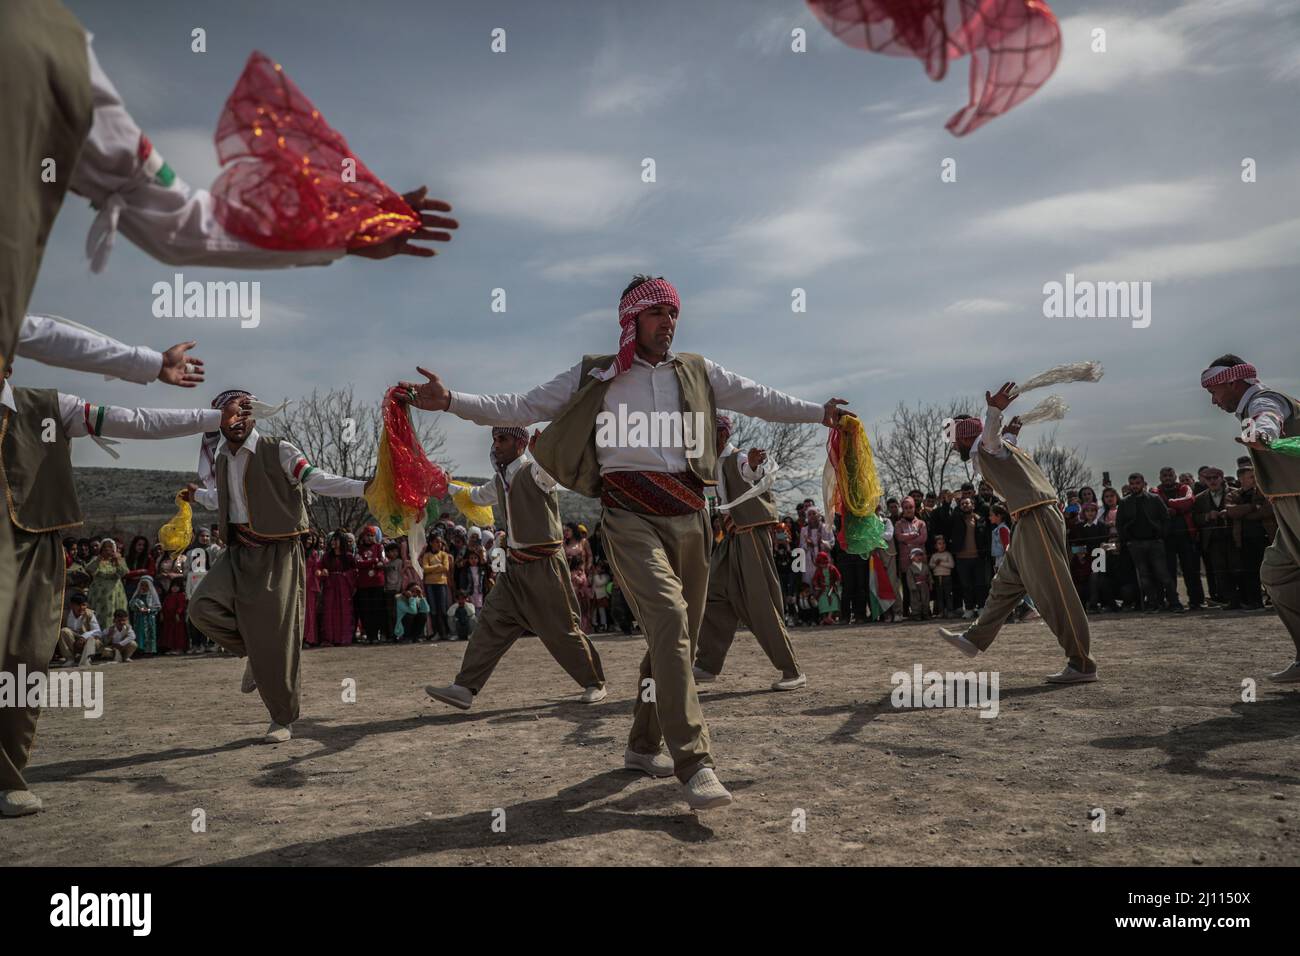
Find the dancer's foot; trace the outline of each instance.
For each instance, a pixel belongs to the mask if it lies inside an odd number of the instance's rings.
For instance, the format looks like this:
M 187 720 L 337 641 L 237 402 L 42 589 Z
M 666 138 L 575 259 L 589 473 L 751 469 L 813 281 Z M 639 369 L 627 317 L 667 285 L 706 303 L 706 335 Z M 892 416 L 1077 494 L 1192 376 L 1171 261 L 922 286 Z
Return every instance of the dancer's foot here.
M 732 795 L 720 782 L 712 768 L 704 767 L 697 771 L 685 785 L 686 799 L 692 810 L 705 810 L 725 807 L 732 803 Z
M 641 771 L 653 777 L 660 778 L 672 776 L 674 771 L 674 765 L 672 759 L 666 754 L 661 752 L 653 755 L 639 753 L 627 748 L 624 755 L 624 769 Z
M 29 790 L 9 790 L 0 792 L 0 816 L 7 817 L 16 817 L 34 814 L 42 810 L 42 803 L 39 797 Z
M 974 657 L 980 652 L 979 648 L 966 638 L 964 632 L 956 631 L 941 627 L 938 630 L 941 637 L 968 657 Z
M 792 691 L 805 687 L 807 682 L 805 674 L 800 673 L 792 677 L 783 677 L 772 684 L 771 689 L 775 691 Z
M 288 742 L 291 738 L 291 725 L 285 726 L 272 721 L 269 726 L 267 731 L 263 738 L 263 743 L 274 744 Z
M 251 665 L 251 660 L 246 659 L 240 687 L 241 693 L 248 694 L 256 691 L 257 686 Z
M 454 683 L 445 687 L 439 687 L 429 684 L 425 689 L 427 694 L 434 699 L 462 710 L 469 710 L 473 701 L 473 694 L 469 689 Z
M 1300 683 L 1300 660 L 1296 660 L 1283 670 L 1269 675 L 1270 680 L 1277 683 Z
M 697 666 L 693 666 L 692 670 L 694 679 L 697 684 L 704 684 L 711 683 L 717 680 L 717 675 L 706 671 Z
M 607 689 L 603 686 L 593 686 L 585 688 L 581 698 L 581 702 L 589 704 L 599 703 L 607 698 Z
M 1078 670 L 1067 664 L 1062 671 L 1045 677 L 1046 682 L 1054 684 L 1069 684 L 1095 682 L 1099 679 L 1096 671 L 1084 672 Z

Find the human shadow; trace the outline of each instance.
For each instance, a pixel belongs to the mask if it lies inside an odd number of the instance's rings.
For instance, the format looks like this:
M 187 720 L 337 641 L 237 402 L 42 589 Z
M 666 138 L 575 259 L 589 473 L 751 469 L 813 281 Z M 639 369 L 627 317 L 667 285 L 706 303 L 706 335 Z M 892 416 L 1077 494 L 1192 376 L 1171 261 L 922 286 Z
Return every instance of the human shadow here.
M 691 811 L 668 815 L 655 812 L 682 801 L 680 787 L 674 783 L 642 788 L 594 808 L 590 804 L 614 797 L 643 776 L 632 772 L 610 769 L 549 796 L 500 808 L 487 807 L 455 816 L 289 844 L 219 862 L 216 866 L 299 865 L 335 865 L 366 866 L 390 863 L 423 854 L 504 847 L 519 848 L 622 831 L 659 832 L 683 843 L 703 843 L 715 834 Z M 753 786 L 753 780 L 731 781 L 733 792 Z M 505 832 L 493 832 L 494 821 L 504 822 Z M 617 858 L 605 862 L 618 864 Z
M 844 715 L 844 722 L 835 730 L 823 738 L 821 742 L 846 744 L 855 742 L 859 733 L 879 716 L 883 714 L 897 714 L 936 709 L 915 707 L 897 707 L 892 703 L 892 691 L 873 702 L 840 704 L 803 711 L 803 716 L 818 717 L 830 717 Z M 1012 699 L 1031 697 L 1063 690 L 1070 685 L 1044 684 L 1000 689 L 998 696 L 999 703 Z
M 1230 707 L 1232 714 L 1215 717 L 1190 725 L 1173 728 L 1161 734 L 1098 738 L 1090 744 L 1101 749 L 1122 750 L 1153 749 L 1163 751 L 1169 759 L 1158 768 L 1172 774 L 1192 774 L 1210 779 L 1249 780 L 1273 783 L 1300 784 L 1300 778 L 1290 774 L 1216 769 L 1204 766 L 1202 762 L 1215 750 L 1240 744 L 1282 740 L 1300 735 L 1300 695 L 1291 693 L 1250 702 L 1237 702 Z

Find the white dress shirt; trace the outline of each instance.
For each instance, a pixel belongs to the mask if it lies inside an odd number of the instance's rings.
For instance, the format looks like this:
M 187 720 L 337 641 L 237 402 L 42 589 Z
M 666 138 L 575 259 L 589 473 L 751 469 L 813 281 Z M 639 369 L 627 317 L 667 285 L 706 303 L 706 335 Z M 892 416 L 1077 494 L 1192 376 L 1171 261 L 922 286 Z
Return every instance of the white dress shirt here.
M 980 440 L 983 450 L 994 458 L 1003 459 L 1009 456 L 1010 452 L 1006 445 L 1018 445 L 1016 436 L 1011 434 L 1003 434 L 1003 421 L 1001 409 L 988 405 L 983 429 Z
M 288 441 L 281 441 L 279 447 L 280 462 L 286 476 L 292 484 L 301 484 L 311 492 L 328 497 L 346 498 L 363 496 L 366 481 L 338 476 L 311 466 L 303 454 Z M 227 476 L 228 508 L 227 519 L 233 524 L 249 524 L 248 507 L 244 490 L 244 475 L 260 439 L 258 430 L 254 427 L 241 445 L 233 450 L 223 436 L 216 455 L 228 457 Z M 218 510 L 218 493 L 214 478 L 213 484 L 195 491 L 194 500 L 209 510 Z
M 16 354 L 52 366 L 94 373 L 146 385 L 157 378 L 162 368 L 162 353 L 146 347 L 126 345 L 110 337 L 55 316 L 40 314 L 27 314 L 21 324 Z
M 715 489 L 720 505 L 728 504 L 730 500 L 726 487 L 723 470 L 724 462 L 729 456 L 740 453 L 740 449 L 728 442 L 718 459 L 715 476 L 717 482 Z M 748 454 L 742 454 L 737 465 L 742 479 L 751 485 L 757 483 L 763 476 L 765 472 L 765 464 L 761 462 L 757 469 L 751 469 L 748 462 Z
M 519 473 L 526 465 L 530 465 L 529 474 L 543 493 L 550 493 L 556 486 L 557 482 L 524 452 L 504 468 L 504 480 L 507 492 Z M 482 506 L 491 506 L 499 503 L 498 483 L 494 480 L 469 490 L 469 497 L 473 503 Z M 513 530 L 513 519 L 507 505 L 503 506 L 506 514 L 507 524 L 507 545 L 511 548 L 520 548 Z
M 1247 389 L 1237 407 L 1236 414 L 1238 421 L 1248 417 L 1255 421 L 1256 435 L 1270 443 L 1280 437 L 1282 424 L 1291 413 L 1291 407 L 1278 394 L 1267 392 L 1267 386 L 1257 382 Z
M 222 413 L 215 409 L 186 409 L 130 408 L 89 403 L 76 396 L 59 392 L 58 399 L 60 418 L 69 437 L 94 436 L 117 438 L 161 439 L 198 434 L 219 429 Z M 6 381 L 0 394 L 0 405 L 14 412 L 16 408 L 12 386 Z
M 83 615 L 77 615 L 70 608 L 67 614 L 64 626 L 70 630 L 75 637 L 95 638 L 99 636 L 101 632 L 99 623 L 94 613 L 88 607 Z
M 232 268 L 253 269 L 327 264 L 345 253 L 345 249 L 298 252 L 259 248 L 227 233 L 214 217 L 212 196 L 205 190 L 193 190 L 178 176 L 169 179 L 170 167 L 160 170 L 163 158 L 155 151 L 145 160 L 140 159 L 142 131 L 125 108 L 120 96 L 98 62 L 87 33 L 87 50 L 93 99 L 92 126 L 71 175 L 70 190 L 88 199 L 99 212 L 87 240 L 87 254 L 96 273 L 104 267 L 117 230 L 158 261 L 175 265 L 221 265 Z
M 553 419 L 581 388 L 581 361 L 548 382 L 525 393 L 501 393 L 484 396 L 452 391 L 449 412 L 481 425 L 526 425 Z M 821 423 L 825 414 L 822 406 L 793 397 L 731 372 L 706 358 L 705 365 L 717 406 L 770 421 L 800 423 Z M 670 351 L 665 360 L 655 366 L 636 355 L 629 369 L 615 377 L 604 395 L 603 409 L 617 416 L 620 405 L 630 412 L 653 413 L 682 413 L 681 393 Z M 627 470 L 678 473 L 688 470 L 684 447 L 607 447 L 597 444 L 597 457 L 601 473 Z M 711 440 L 714 422 L 707 422 L 703 440 Z

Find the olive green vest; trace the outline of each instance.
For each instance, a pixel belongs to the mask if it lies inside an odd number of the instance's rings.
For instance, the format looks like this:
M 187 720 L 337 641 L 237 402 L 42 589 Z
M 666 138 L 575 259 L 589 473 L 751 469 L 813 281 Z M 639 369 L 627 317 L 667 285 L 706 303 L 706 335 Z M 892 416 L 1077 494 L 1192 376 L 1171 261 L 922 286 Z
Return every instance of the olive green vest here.
M 753 527 L 776 523 L 778 519 L 775 503 L 771 491 L 756 496 L 725 512 L 734 521 L 736 530 L 743 530 Z M 752 486 L 741 476 L 739 465 L 743 452 L 738 451 L 725 457 L 722 462 L 723 481 L 728 501 L 733 501 L 750 490 Z
M 614 360 L 614 355 L 586 355 L 581 366 L 579 391 L 542 433 L 534 450 L 534 456 L 543 469 L 564 487 L 588 497 L 600 497 L 601 483 L 596 441 L 597 417 L 604 408 L 604 397 L 613 380 L 602 381 L 590 375 L 591 370 L 607 368 Z M 682 400 L 682 415 L 704 413 L 705 434 L 698 436 L 704 453 L 698 458 L 686 458 L 688 469 L 706 486 L 714 486 L 717 456 L 712 427 L 716 419 L 716 404 L 703 357 L 693 353 L 678 353 L 673 360 Z
M 57 390 L 47 389 L 12 388 L 17 412 L 3 409 L 4 421 L 0 428 L 0 476 L 3 482 L 10 519 L 17 528 L 34 533 L 54 531 L 81 525 L 83 520 L 74 485 L 69 440 L 62 421 Z M 42 440 L 48 435 L 53 436 L 52 442 Z
M 1000 497 L 1005 501 L 1008 511 L 1014 515 L 1029 508 L 1049 502 L 1054 503 L 1058 502 L 1057 493 L 1043 472 L 1028 453 L 1009 443 L 1003 443 L 1011 452 L 1006 458 L 1000 459 L 986 453 L 981 443 L 977 445 L 977 459 L 981 477 L 989 482 Z
M 72 14 L 54 0 L 3 0 L 0 4 L 0 98 L 0 182 L 4 182 L 4 197 L 0 205 L 0 348 L 0 369 L 11 360 L 49 235 L 69 185 L 83 144 L 90 131 L 93 110 L 85 32 Z
M 279 453 L 280 439 L 260 434 L 258 443 L 244 473 L 244 489 L 249 518 L 248 526 L 257 535 L 273 538 L 286 538 L 303 534 L 309 527 L 304 488 L 290 481 L 284 472 Z M 216 472 L 220 528 L 224 531 L 228 524 L 228 490 L 227 486 L 228 454 L 222 453 L 217 455 Z
M 507 491 L 500 471 L 494 478 L 497 486 L 498 499 L 506 509 L 510 536 L 518 548 L 561 543 L 563 537 L 559 508 L 558 495 L 553 491 L 544 493 L 534 479 L 532 473 L 533 462 L 527 460 L 515 473 L 511 486 Z
M 1272 451 L 1263 451 L 1250 448 L 1249 453 L 1255 470 L 1257 485 L 1266 496 L 1286 496 L 1300 494 L 1300 459 Z M 1267 389 L 1260 394 L 1271 394 L 1285 401 L 1290 406 L 1290 413 L 1282 424 L 1281 437 L 1294 437 L 1300 434 L 1300 402 L 1291 396 L 1273 389 Z

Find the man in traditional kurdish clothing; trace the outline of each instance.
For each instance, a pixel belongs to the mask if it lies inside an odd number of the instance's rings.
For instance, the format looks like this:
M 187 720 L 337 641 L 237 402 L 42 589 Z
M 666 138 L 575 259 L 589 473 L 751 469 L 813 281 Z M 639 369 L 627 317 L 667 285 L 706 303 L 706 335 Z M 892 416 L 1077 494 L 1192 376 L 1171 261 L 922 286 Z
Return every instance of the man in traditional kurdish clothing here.
M 610 567 L 644 632 L 649 648 L 643 661 L 624 767 L 659 776 L 677 775 L 693 810 L 729 805 L 732 797 L 717 778 L 691 669 L 705 605 L 711 535 L 703 488 L 716 483 L 717 451 L 707 424 L 715 421 L 718 405 L 772 421 L 837 424 L 845 400 L 833 398 L 821 406 L 789 396 L 733 373 L 702 356 L 671 351 L 680 308 L 678 293 L 665 279 L 638 275 L 623 292 L 618 310 L 621 332 L 617 354 L 589 355 L 551 381 L 523 394 L 476 395 L 450 391 L 436 374 L 419 368 L 426 383 L 404 383 L 418 408 L 452 413 L 484 426 L 551 422 L 534 448 L 537 462 L 564 487 L 603 501 L 601 526 Z
M 0 474 L 7 504 L 6 526 L 12 534 L 16 560 L 15 595 L 0 657 L 0 673 L 45 674 L 60 634 L 65 577 L 62 535 L 83 521 L 74 486 L 69 438 L 80 436 L 159 439 L 197 434 L 218 427 L 235 427 L 247 411 L 238 401 L 221 410 L 132 408 L 96 405 L 54 390 L 11 387 L 8 367 L 0 399 Z M 22 774 L 30 755 L 40 708 L 17 705 L 0 707 L 0 816 L 16 816 L 39 812 L 42 801 L 28 789 Z
M 404 200 L 421 218 L 421 229 L 363 249 L 281 250 L 257 247 L 230 234 L 218 223 L 210 192 L 192 188 L 164 161 L 126 109 L 122 99 L 96 59 L 90 35 L 62 4 L 53 0 L 7 0 L 0 5 L 0 170 L 6 193 L 0 208 L 0 368 L 12 362 L 20 334 L 27 336 L 24 319 L 51 230 L 68 189 L 86 198 L 99 211 L 86 243 L 94 271 L 102 270 L 118 231 L 159 261 L 175 264 L 222 265 L 234 268 L 280 268 L 301 265 L 325 265 L 349 252 L 376 260 L 396 255 L 435 256 L 434 250 L 417 243 L 449 240 L 457 221 L 435 214 L 451 210 L 448 204 L 427 197 L 423 188 L 404 195 Z M 6 633 L 9 610 L 14 600 L 14 546 L 7 523 L 0 522 L 0 634 Z M 48 354 L 40 360 L 63 366 Z
M 467 492 L 476 506 L 499 506 L 504 510 L 507 533 L 507 565 L 484 600 L 455 680 L 449 687 L 427 686 L 426 691 L 432 698 L 463 710 L 468 709 L 502 658 L 525 631 L 536 634 L 555 659 L 584 691 L 581 698 L 584 703 L 598 703 L 607 697 L 601 661 L 594 645 L 581 630 L 579 607 L 562 549 L 563 537 L 556 483 L 527 453 L 529 442 L 527 430 L 521 427 L 493 427 L 492 436 L 493 480 Z
M 1014 383 L 1007 382 L 996 394 L 986 393 L 987 407 L 985 423 L 967 415 L 955 416 L 955 442 L 963 460 L 969 460 L 974 447 L 978 473 L 992 485 L 1017 523 L 1008 551 L 993 578 L 987 600 L 975 624 L 963 632 L 939 628 L 944 639 L 970 657 L 988 649 L 1008 617 L 1027 594 L 1067 654 L 1067 665 L 1059 672 L 1046 677 L 1047 682 L 1060 684 L 1093 682 L 1098 679 L 1096 664 L 1089 655 L 1090 637 L 1087 617 L 1071 578 L 1064 520 L 1058 506 L 1057 492 L 1031 457 L 1017 446 L 1018 419 L 1004 429 L 1001 415 L 1016 395 Z
M 1248 447 L 1257 486 L 1272 507 L 1278 528 L 1264 555 L 1258 576 L 1296 647 L 1294 662 L 1269 677 L 1279 683 L 1300 683 L 1300 459 L 1274 451 L 1269 446 L 1278 439 L 1300 436 L 1300 400 L 1260 382 L 1255 367 L 1237 355 L 1229 354 L 1218 357 L 1201 375 L 1201 385 L 1210 392 L 1213 404 L 1236 417 L 1243 427 L 1243 435 L 1236 440 Z
M 188 604 L 188 621 L 204 636 L 246 660 L 241 689 L 245 694 L 258 690 L 272 720 L 262 741 L 279 744 L 291 739 L 291 726 L 299 715 L 300 656 L 304 621 L 305 558 L 298 539 L 309 530 L 305 492 L 331 497 L 363 497 L 366 481 L 337 476 L 316 468 L 288 441 L 260 434 L 251 415 L 205 435 L 199 465 L 199 484 L 190 483 L 182 494 L 210 510 L 217 510 L 227 548 L 209 568 Z M 211 404 L 222 410 L 256 401 L 249 391 L 234 389 L 220 393 Z
M 807 685 L 797 662 L 784 621 L 784 604 L 773 552 L 771 533 L 778 520 L 774 499 L 769 490 L 742 500 L 765 475 L 766 450 L 752 447 L 745 455 L 729 441 L 732 425 L 729 416 L 717 415 L 716 493 L 724 513 L 724 537 L 711 554 L 706 607 L 700 631 L 693 675 L 697 684 L 714 682 L 722 669 L 739 623 L 750 628 L 763 651 L 782 676 L 772 684 L 772 690 L 791 691 Z

